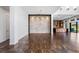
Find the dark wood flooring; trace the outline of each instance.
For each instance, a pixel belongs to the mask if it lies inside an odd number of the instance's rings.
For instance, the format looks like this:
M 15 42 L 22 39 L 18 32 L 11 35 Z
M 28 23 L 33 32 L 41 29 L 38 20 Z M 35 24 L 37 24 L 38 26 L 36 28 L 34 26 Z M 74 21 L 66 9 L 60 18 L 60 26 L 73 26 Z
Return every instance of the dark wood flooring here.
M 9 48 L 9 39 L 1 43 L 0 44 L 0 52 L 3 53 L 8 52 Z
M 34 33 L 32 35 L 31 33 L 29 37 L 27 36 L 26 36 L 20 40 L 19 41 L 16 45 L 12 46 L 9 46 L 8 42 L 9 43 L 7 40 L 5 44 L 4 42 L 1 46 L 0 44 L 0 52 L 3 53 L 78 53 L 79 51 L 79 44 L 77 36 L 74 32 L 74 34 L 70 33 L 55 33 L 51 36 L 53 36 L 53 38 L 51 38 L 50 34 L 40 34 L 42 33 L 38 34 Z M 1 47 L 2 46 L 4 47 Z

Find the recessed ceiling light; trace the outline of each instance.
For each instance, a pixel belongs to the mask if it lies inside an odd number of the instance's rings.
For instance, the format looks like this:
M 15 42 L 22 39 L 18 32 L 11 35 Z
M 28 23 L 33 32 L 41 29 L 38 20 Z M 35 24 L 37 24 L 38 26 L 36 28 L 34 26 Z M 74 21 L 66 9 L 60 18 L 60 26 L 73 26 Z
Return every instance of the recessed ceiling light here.
M 74 11 L 78 10 L 76 9 L 78 8 L 74 8 Z
M 62 9 L 63 8 L 60 8 L 60 12 Z
M 76 5 L 75 7 L 74 5 L 73 10 L 76 11 L 77 9 Z
M 70 6 L 68 6 L 64 7 L 65 10 L 69 11 L 70 10 Z
M 67 8 L 66 10 L 69 11 L 71 9 Z

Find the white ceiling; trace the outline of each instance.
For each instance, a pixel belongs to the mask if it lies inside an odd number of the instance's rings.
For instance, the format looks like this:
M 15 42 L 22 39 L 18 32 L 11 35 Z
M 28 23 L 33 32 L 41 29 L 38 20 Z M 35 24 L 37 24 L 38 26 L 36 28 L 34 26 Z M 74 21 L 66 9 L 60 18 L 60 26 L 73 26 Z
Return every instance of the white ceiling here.
M 40 14 L 39 10 L 40 11 L 42 12 L 40 13 L 53 14 L 54 16 L 54 20 L 62 20 L 68 18 L 70 18 L 76 15 L 79 15 L 79 6 L 24 6 L 23 9 L 24 7 L 27 12 L 28 14 L 28 12 L 31 13 L 39 13 Z
M 79 15 L 79 6 L 61 6 L 54 14 L 54 20 L 61 20 L 73 17 L 74 16 Z
M 61 6 L 25 6 L 23 7 L 28 14 L 28 12 L 31 13 L 36 13 L 41 14 L 39 13 L 40 11 L 42 15 L 42 13 L 47 14 L 52 14 L 56 12 L 60 7 Z
M 72 14 L 70 15 L 74 14 L 72 15 L 79 14 L 79 6 L 62 6 L 53 14 L 57 15 L 55 14 L 68 14 L 66 15 L 70 14 L 68 15 Z
M 53 18 L 55 20 L 62 20 L 70 18 L 76 15 L 72 15 L 60 14 L 62 15 L 58 14 L 60 15 L 54 15 Z
M 42 14 L 42 10 L 44 13 L 50 14 L 54 14 L 54 20 L 61 20 L 72 17 L 76 15 L 79 15 L 79 6 L 23 6 L 25 7 L 21 6 L 26 10 L 24 11 L 29 10 L 26 12 L 30 12 L 31 13 L 33 9 L 33 13 L 34 12 L 38 13 L 40 10 Z M 9 11 L 9 6 L 0 6 L 2 8 L 7 11 Z M 48 11 L 49 9 L 49 13 Z

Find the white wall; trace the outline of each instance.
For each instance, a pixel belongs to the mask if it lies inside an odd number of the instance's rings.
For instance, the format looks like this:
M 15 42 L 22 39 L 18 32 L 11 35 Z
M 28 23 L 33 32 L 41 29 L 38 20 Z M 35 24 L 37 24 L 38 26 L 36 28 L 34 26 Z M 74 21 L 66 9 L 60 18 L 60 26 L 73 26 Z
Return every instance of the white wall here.
M 10 20 L 7 18 L 7 14 L 10 14 L 8 12 L 1 8 L 0 9 L 0 43 L 8 39 L 7 33 L 6 30 L 7 30 L 6 27 L 7 23 L 6 25 L 7 22 L 6 21 Z
M 11 41 L 10 39 L 10 44 L 16 44 L 18 41 L 20 39 L 26 35 L 27 35 L 27 31 L 28 33 L 27 29 L 27 25 L 26 21 L 27 23 L 26 19 L 26 15 L 25 11 L 23 11 L 22 7 L 10 7 L 10 37 Z
M 30 16 L 30 33 L 50 33 L 50 16 Z
M 15 6 L 17 7 L 12 6 L 11 8 L 10 6 L 10 37 L 11 41 L 10 39 L 10 44 L 16 44 L 18 41 L 20 39 L 27 35 L 28 35 L 28 15 L 31 14 L 51 14 L 51 27 L 52 25 L 51 30 L 52 32 L 50 33 L 53 33 L 53 13 L 57 11 L 56 10 L 60 7 L 55 6 L 57 7 L 48 7 L 50 6 L 44 7 L 39 6 L 41 7 L 25 7 Z

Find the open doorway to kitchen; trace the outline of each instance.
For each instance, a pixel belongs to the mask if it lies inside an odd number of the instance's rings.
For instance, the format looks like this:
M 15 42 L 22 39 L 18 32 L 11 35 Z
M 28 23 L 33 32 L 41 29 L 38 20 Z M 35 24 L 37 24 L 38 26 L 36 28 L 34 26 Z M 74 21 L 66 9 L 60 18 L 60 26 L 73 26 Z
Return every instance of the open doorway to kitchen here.
M 30 47 L 29 45 L 30 51 L 35 52 L 45 52 L 46 51 L 47 52 L 49 48 L 50 50 L 50 46 L 51 34 L 51 15 L 41 14 L 30 14 L 29 17 L 28 21 L 29 19 L 29 24 L 28 22 L 29 26 L 29 30 L 28 28 L 29 32 L 29 39 L 30 45 L 29 43 Z

